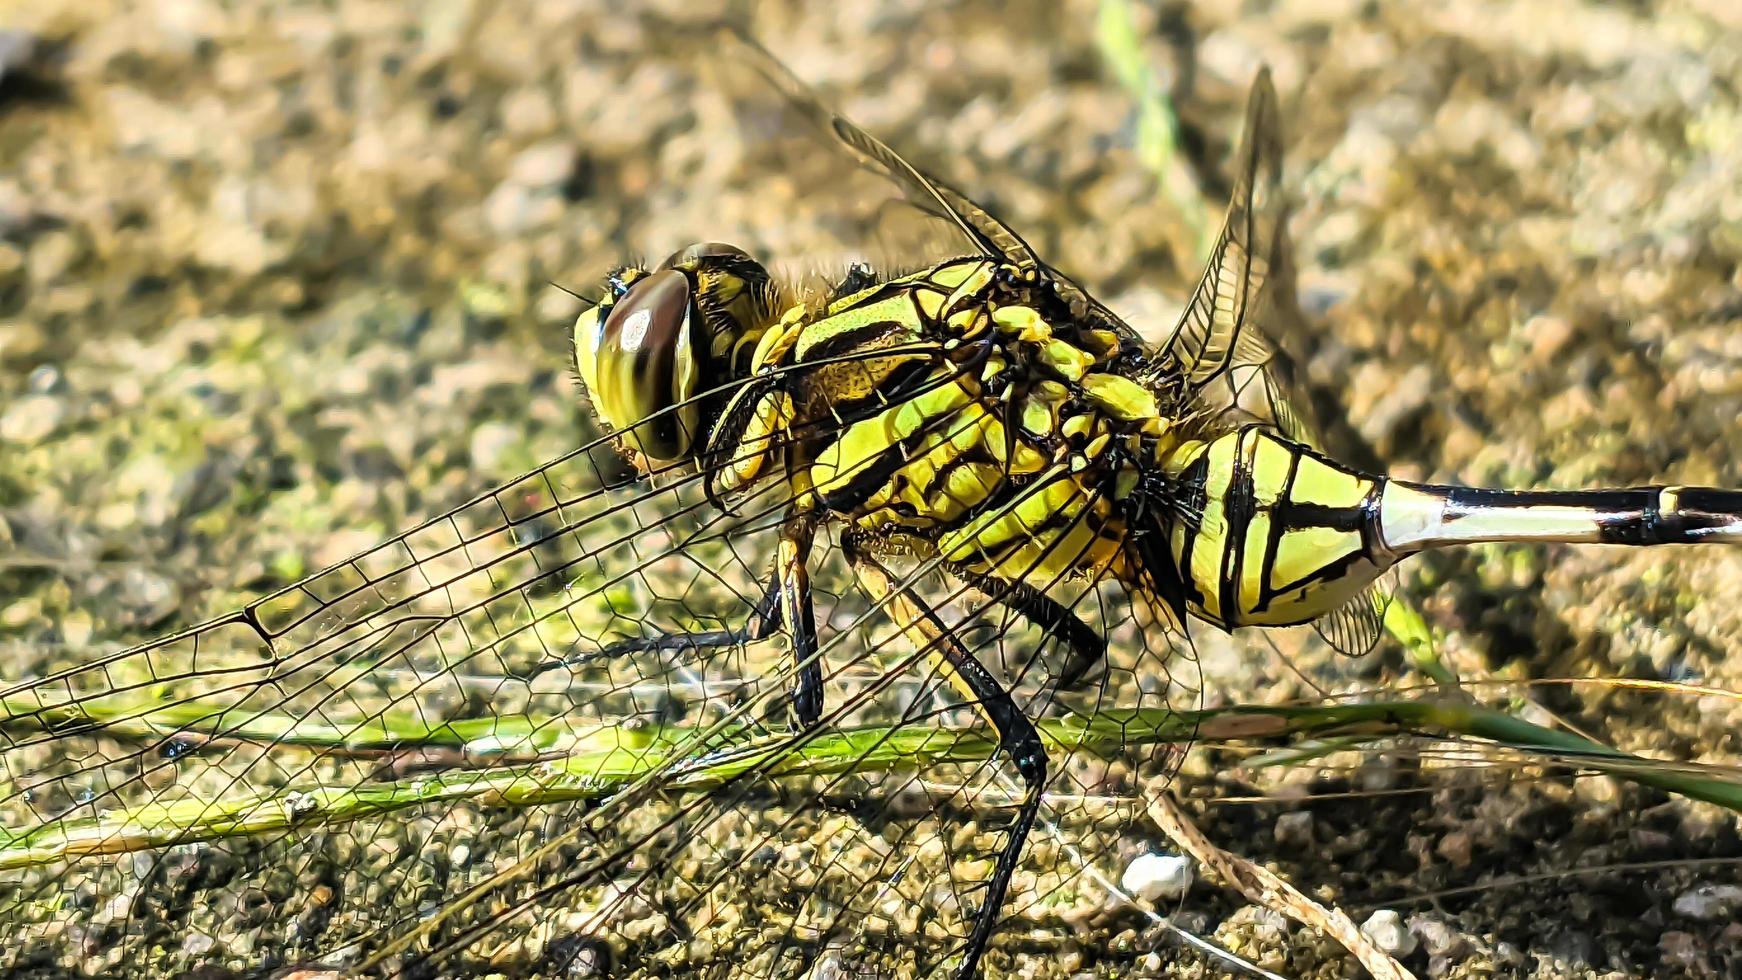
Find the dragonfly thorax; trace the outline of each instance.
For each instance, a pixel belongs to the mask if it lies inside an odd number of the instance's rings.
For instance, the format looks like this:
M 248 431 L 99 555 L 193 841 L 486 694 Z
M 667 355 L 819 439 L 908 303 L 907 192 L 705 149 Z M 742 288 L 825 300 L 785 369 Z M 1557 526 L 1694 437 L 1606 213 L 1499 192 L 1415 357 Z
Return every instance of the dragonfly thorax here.
M 807 508 L 847 523 L 865 540 L 902 542 L 902 550 L 928 552 L 968 574 L 1045 586 L 1067 575 L 1107 573 L 1122 561 L 1129 499 L 1174 444 L 1173 432 L 1150 389 L 1124 373 L 1126 348 L 1112 332 L 1081 325 L 1045 287 L 992 260 L 966 257 L 871 286 L 813 309 L 794 309 L 762 337 L 750 369 L 762 381 L 745 385 L 725 411 L 707 455 L 726 462 L 720 487 L 730 490 L 783 474 Z

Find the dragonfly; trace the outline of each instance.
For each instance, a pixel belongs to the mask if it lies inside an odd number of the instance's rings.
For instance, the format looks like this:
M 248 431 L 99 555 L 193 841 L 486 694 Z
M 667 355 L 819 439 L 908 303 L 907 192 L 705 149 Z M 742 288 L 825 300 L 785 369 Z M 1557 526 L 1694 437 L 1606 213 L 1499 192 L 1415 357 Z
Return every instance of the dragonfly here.
M 1331 646 L 1356 656 L 1381 636 L 1385 571 L 1414 554 L 1483 541 L 1687 545 L 1742 540 L 1742 491 L 1676 486 L 1570 491 L 1495 490 L 1401 481 L 1346 465 L 1327 453 L 1271 331 L 1291 315 L 1278 99 L 1266 73 L 1251 87 L 1226 218 L 1205 269 L 1173 329 L 1151 343 L 983 207 L 831 109 L 755 40 L 725 28 L 708 35 L 729 58 L 750 66 L 806 123 L 955 234 L 956 256 L 905 273 L 858 267 L 817 289 L 782 279 L 744 249 L 709 241 L 612 271 L 572 330 L 576 371 L 605 435 L 433 519 L 200 626 L 86 662 L 0 680 L 0 908 L 12 968 L 149 976 L 202 967 L 436 974 L 526 969 L 608 976 L 996 975 L 1022 955 L 999 941 L 1011 918 L 1084 902 L 1089 860 L 1115 852 L 1126 799 L 1176 768 L 1195 633 L 1313 624 Z

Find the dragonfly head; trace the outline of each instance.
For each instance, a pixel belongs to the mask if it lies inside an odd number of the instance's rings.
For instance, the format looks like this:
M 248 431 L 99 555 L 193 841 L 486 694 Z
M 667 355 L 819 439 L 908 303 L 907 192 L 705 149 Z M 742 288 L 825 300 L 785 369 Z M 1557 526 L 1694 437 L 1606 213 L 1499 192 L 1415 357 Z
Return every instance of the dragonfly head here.
M 765 268 L 741 249 L 721 243 L 698 243 L 675 253 L 651 270 L 631 265 L 614 270 L 607 279 L 605 296 L 597 306 L 581 314 L 573 327 L 576 363 L 600 421 L 621 435 L 625 448 L 652 462 L 667 463 L 686 459 L 697 453 L 728 391 L 712 395 L 745 372 L 756 341 L 774 317 L 777 295 Z

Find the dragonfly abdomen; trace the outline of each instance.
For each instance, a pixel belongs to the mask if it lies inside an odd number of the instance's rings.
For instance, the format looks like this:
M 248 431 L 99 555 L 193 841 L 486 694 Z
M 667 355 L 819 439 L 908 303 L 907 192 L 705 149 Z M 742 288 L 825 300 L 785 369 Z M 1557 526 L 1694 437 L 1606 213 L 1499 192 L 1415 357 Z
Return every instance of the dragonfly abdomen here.
M 1479 542 L 1518 541 L 1653 545 L 1742 541 L 1742 491 L 1699 487 L 1663 486 L 1575 491 L 1526 491 L 1426 485 L 1392 480 L 1381 502 L 1380 515 L 1385 541 L 1393 551 L 1404 552 Z
M 1261 425 L 1250 425 L 1206 443 L 1187 443 L 1169 460 L 1168 468 L 1177 474 L 1181 515 L 1170 532 L 1173 554 L 1186 586 L 1188 611 L 1227 630 L 1246 625 L 1290 625 L 1305 622 L 1332 611 L 1364 588 L 1396 560 L 1378 535 L 1377 504 L 1387 481 L 1353 471 Z
M 1251 425 L 1210 441 L 1183 444 L 1167 463 L 1177 485 L 1179 516 L 1171 530 L 1172 553 L 1186 585 L 1188 611 L 1226 629 L 1249 625 L 1290 625 L 1306 622 L 1337 609 L 1400 559 L 1421 550 L 1484 542 L 1557 542 L 1637 545 L 1684 544 L 1742 540 L 1742 491 L 1675 486 L 1575 491 L 1519 491 L 1419 484 L 1360 473 L 1284 437 L 1266 425 Z

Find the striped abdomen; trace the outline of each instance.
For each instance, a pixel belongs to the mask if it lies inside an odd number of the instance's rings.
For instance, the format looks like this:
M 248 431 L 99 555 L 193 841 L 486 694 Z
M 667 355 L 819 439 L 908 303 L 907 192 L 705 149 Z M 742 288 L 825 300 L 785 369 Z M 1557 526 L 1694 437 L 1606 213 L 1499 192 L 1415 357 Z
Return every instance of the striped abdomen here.
M 1262 426 L 1251 426 L 1207 442 L 1185 443 L 1167 463 L 1183 496 L 1180 519 L 1171 530 L 1172 552 L 1187 583 L 1189 611 L 1223 627 L 1301 624 L 1336 609 L 1404 556 L 1429 548 L 1493 541 L 1579 542 L 1640 545 L 1742 541 L 1742 492 L 1707 488 L 1667 487 L 1579 491 L 1514 491 L 1417 484 L 1358 473 Z
M 1357 474 L 1263 426 L 1251 426 L 1207 443 L 1188 443 L 1168 462 L 1183 490 L 1182 517 L 1171 530 L 1172 550 L 1187 586 L 1187 609 L 1224 629 L 1244 625 L 1285 625 L 1306 622 L 1341 605 L 1396 560 L 1386 550 L 1373 517 L 1385 481 Z

